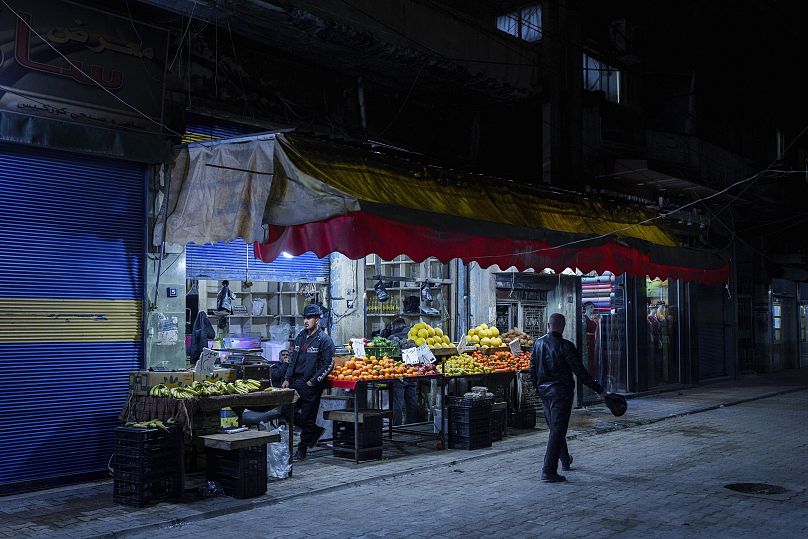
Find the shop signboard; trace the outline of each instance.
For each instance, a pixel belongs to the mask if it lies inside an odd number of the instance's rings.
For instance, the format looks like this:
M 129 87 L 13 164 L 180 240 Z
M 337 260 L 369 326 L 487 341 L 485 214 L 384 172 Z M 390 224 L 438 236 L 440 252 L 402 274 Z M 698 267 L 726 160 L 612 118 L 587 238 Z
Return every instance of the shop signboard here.
M 168 33 L 163 29 L 67 1 L 41 0 L 26 0 L 0 12 L 0 110 L 64 121 L 116 129 L 129 129 L 141 131 L 159 131 L 162 118 L 164 78 L 166 62 Z
M 521 352 L 521 345 L 519 340 L 518 338 L 509 342 L 508 345 L 510 348 L 511 352 L 514 356 L 518 356 Z

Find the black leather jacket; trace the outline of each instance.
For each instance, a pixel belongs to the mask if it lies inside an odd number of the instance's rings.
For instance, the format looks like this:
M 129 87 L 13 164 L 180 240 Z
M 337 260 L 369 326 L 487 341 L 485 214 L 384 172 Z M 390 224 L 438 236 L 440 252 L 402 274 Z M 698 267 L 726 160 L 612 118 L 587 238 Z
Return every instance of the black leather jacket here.
M 295 340 L 290 362 L 283 379 L 290 382 L 297 375 L 307 382 L 311 381 L 313 385 L 321 384 L 334 367 L 333 355 L 336 349 L 332 339 L 320 328 L 310 337 L 305 329 L 298 334 Z
M 601 393 L 603 388 L 587 371 L 583 365 L 576 347 L 571 341 L 564 339 L 560 333 L 551 332 L 536 340 L 531 353 L 530 372 L 531 379 L 538 393 L 541 398 L 572 398 L 574 394 L 575 384 L 573 373 L 586 385 L 596 392 Z

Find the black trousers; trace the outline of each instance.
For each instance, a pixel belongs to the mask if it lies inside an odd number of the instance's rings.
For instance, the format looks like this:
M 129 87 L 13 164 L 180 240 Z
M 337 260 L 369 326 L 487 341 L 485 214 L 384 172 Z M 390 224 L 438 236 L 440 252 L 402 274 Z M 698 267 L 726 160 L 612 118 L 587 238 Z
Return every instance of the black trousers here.
M 299 447 L 305 452 L 307 445 L 312 442 L 315 442 L 316 430 L 316 422 L 323 389 L 319 383 L 310 388 L 303 379 L 299 379 L 290 381 L 290 388 L 295 389 L 300 397 L 295 404 L 296 410 L 295 421 L 300 421 L 301 434 Z
M 563 397 L 561 398 L 541 398 L 545 417 L 549 430 L 549 437 L 543 466 L 542 473 L 547 474 L 557 473 L 559 459 L 568 463 L 570 458 L 566 438 L 571 413 L 573 397 Z
M 406 424 L 418 423 L 420 417 L 418 397 L 418 382 L 414 380 L 397 380 L 393 382 L 392 403 L 392 425 L 401 425 L 403 417 L 403 410 L 406 404 Z

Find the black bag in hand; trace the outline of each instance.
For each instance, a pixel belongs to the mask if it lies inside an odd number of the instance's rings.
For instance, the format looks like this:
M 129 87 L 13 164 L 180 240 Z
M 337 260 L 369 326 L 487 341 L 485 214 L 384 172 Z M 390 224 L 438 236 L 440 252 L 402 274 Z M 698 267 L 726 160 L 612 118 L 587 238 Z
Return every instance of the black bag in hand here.
M 625 414 L 627 410 L 627 401 L 625 397 L 619 394 L 613 393 L 607 393 L 604 398 L 605 403 L 614 416 L 619 417 Z

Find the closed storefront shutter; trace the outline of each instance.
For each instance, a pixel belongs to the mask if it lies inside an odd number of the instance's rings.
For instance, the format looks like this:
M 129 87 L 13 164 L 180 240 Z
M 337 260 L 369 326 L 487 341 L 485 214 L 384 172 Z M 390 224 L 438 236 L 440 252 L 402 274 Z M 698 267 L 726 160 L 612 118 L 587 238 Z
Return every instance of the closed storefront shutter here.
M 11 145 L 0 145 L 0 186 L 3 196 L 3 218 L 0 222 L 0 394 L 0 492 L 12 492 L 31 487 L 63 483 L 105 472 L 112 450 L 113 429 L 127 397 L 128 372 L 140 367 L 142 354 L 142 308 L 145 238 L 145 165 Z
M 700 381 L 727 375 L 726 356 L 725 351 L 726 345 L 724 331 L 723 288 L 719 286 L 697 285 L 696 306 L 695 312 L 698 353 L 699 377 Z
M 329 257 L 318 258 L 314 253 L 307 253 L 289 258 L 282 256 L 271 262 L 267 263 L 255 259 L 252 244 L 247 245 L 243 240 L 239 239 L 232 242 L 202 245 L 188 244 L 186 252 L 186 271 L 188 279 L 219 279 L 244 280 L 249 271 L 249 280 L 266 281 L 322 282 L 329 276 Z

